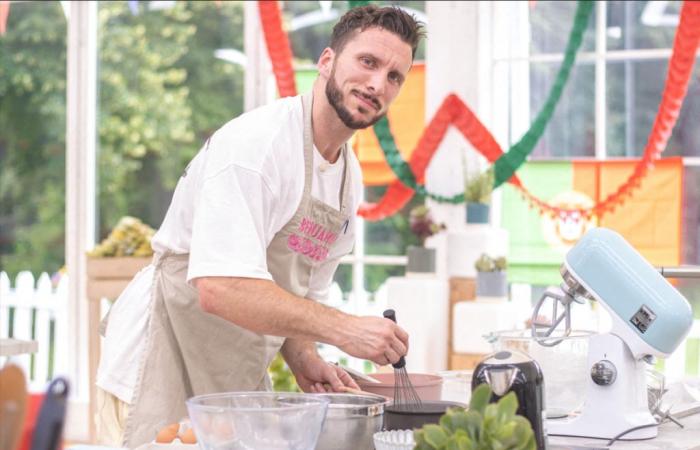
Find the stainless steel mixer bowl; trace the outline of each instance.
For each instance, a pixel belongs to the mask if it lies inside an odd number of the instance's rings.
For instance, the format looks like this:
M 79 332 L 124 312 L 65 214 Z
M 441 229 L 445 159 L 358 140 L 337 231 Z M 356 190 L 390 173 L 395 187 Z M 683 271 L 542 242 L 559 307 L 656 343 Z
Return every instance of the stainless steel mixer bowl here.
M 390 401 L 383 396 L 331 393 L 317 394 L 330 400 L 328 407 L 325 421 L 315 450 L 374 450 L 373 437 L 374 433 L 381 431 L 385 407 Z

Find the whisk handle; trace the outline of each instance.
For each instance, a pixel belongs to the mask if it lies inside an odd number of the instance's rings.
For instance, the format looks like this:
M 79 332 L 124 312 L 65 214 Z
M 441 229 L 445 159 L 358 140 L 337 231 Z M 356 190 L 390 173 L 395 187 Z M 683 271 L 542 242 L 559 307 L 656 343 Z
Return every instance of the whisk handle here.
M 395 323 L 397 323 L 395 310 L 391 309 L 388 309 L 383 312 L 383 317 L 393 321 Z M 406 364 L 404 356 L 401 356 L 401 357 L 397 363 L 391 365 L 396 369 L 399 369 L 404 368 Z

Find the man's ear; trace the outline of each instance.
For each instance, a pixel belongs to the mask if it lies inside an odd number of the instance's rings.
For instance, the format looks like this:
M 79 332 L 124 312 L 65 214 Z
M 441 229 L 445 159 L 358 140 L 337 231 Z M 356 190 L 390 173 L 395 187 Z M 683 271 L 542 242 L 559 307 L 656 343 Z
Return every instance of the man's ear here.
M 334 50 L 329 47 L 326 47 L 321 54 L 318 61 L 317 66 L 320 75 L 325 79 L 329 79 L 331 75 L 334 59 L 336 54 Z

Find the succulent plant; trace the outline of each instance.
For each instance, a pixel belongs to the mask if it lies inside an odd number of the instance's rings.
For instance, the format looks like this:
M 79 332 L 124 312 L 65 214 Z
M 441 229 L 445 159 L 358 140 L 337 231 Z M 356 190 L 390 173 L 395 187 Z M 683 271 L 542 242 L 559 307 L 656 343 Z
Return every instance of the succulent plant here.
M 438 224 L 434 222 L 427 206 L 423 205 L 419 205 L 412 209 L 409 215 L 409 223 L 411 231 L 416 235 L 419 240 L 421 245 L 424 245 L 426 239 L 431 236 L 446 228 L 444 224 Z
M 503 271 L 507 269 L 507 261 L 505 257 L 501 257 L 493 258 L 486 254 L 482 253 L 475 263 L 475 267 L 478 272 L 486 272 Z
M 475 176 L 469 177 L 465 174 L 465 201 L 468 203 L 480 203 L 487 204 L 490 202 L 491 194 L 493 190 L 494 178 L 493 168 L 491 167 Z
M 503 397 L 496 403 L 489 404 L 492 394 L 491 388 L 486 384 L 481 384 L 473 392 L 468 410 L 457 408 L 450 408 L 440 419 L 439 425 L 429 424 L 413 432 L 416 443 L 415 450 L 536 450 L 536 443 L 534 434 L 528 420 L 516 414 L 518 406 L 517 396 L 512 392 Z

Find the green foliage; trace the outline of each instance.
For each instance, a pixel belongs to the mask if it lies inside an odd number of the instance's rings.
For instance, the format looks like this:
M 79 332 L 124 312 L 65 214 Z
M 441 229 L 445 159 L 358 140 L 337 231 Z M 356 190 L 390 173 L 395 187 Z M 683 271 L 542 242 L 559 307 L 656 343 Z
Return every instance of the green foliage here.
M 214 130 L 243 111 L 243 68 L 215 58 L 214 51 L 220 48 L 243 48 L 243 11 L 241 2 L 176 2 L 173 7 L 157 10 L 142 8 L 139 15 L 132 15 L 126 2 L 100 2 L 98 8 L 98 136 L 99 142 L 97 187 L 99 218 L 98 237 L 107 236 L 111 226 L 125 215 L 139 217 L 152 227 L 160 224 L 182 170 Z M 12 277 L 21 269 L 36 273 L 56 270 L 64 264 L 66 60 L 66 21 L 59 2 L 13 3 L 6 34 L 0 37 L 0 267 Z
M 418 430 L 414 431 L 414 435 L 416 443 L 415 450 L 536 450 L 535 438 L 530 423 L 523 417 L 516 415 L 518 404 L 517 397 L 512 392 L 503 397 L 496 403 L 489 404 L 492 392 L 488 385 L 483 384 L 474 389 L 468 410 L 457 408 L 451 408 L 440 419 L 439 425 L 429 424 Z
M 477 271 L 482 272 L 486 272 L 503 271 L 507 269 L 507 261 L 505 257 L 501 257 L 493 258 L 486 254 L 482 253 L 475 263 L 475 267 Z
M 296 380 L 290 369 L 289 369 L 280 353 L 277 353 L 276 357 L 273 360 L 268 368 L 268 372 L 272 382 L 274 391 L 287 392 L 301 392 L 296 382 Z
M 465 174 L 465 201 L 469 203 L 478 203 L 489 204 L 494 183 L 494 174 L 493 167 L 490 167 L 482 173 L 470 177 Z

